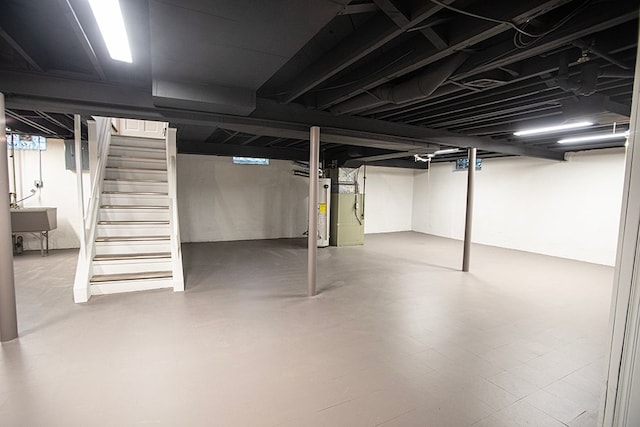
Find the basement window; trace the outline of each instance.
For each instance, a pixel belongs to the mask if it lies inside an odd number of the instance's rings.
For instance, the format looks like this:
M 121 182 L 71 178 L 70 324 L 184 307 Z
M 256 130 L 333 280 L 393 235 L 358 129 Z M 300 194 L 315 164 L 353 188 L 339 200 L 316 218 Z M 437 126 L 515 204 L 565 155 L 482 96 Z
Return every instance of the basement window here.
M 235 157 L 234 155 L 233 159 L 233 163 L 236 164 L 260 165 L 269 165 L 269 159 L 265 158 L 242 157 Z

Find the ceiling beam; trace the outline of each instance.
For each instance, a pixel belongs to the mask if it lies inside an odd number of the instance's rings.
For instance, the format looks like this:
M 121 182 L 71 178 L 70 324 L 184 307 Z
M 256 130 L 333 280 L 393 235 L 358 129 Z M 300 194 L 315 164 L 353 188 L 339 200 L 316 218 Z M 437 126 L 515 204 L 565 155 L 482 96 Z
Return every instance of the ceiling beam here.
M 338 15 L 348 15 L 366 13 L 374 12 L 378 11 L 378 6 L 373 3 L 364 3 L 362 4 L 348 5 L 338 12 Z
M 0 35 L 22 58 L 36 71 L 42 72 L 44 70 L 40 66 L 20 45 L 16 40 L 7 33 L 4 29 L 0 28 Z
M 376 14 L 352 34 L 346 38 L 337 46 L 322 56 L 307 68 L 287 86 L 279 88 L 278 92 L 286 92 L 281 101 L 285 103 L 291 102 L 300 96 L 356 62 L 426 19 L 438 12 L 443 7 L 428 3 L 418 12 L 414 16 L 406 27 L 399 27 L 389 21 L 388 17 L 383 13 Z M 444 0 L 446 4 L 453 3 L 454 0 Z
M 395 150 L 423 149 L 436 145 L 446 145 L 464 148 L 471 147 L 508 154 L 538 157 L 562 161 L 562 156 L 549 150 L 532 149 L 525 146 L 455 133 L 404 124 L 352 116 L 335 116 L 326 112 L 310 110 L 297 104 L 280 104 L 274 101 L 263 99 L 256 100 L 256 110 L 248 117 L 175 109 L 154 107 L 148 94 L 143 94 L 130 88 L 109 86 L 103 83 L 70 81 L 33 74 L 0 72 L 0 91 L 6 93 L 7 107 L 56 112 L 123 116 L 133 118 L 155 120 L 165 120 L 175 123 L 213 126 L 249 134 L 296 139 L 308 139 L 309 126 L 316 125 L 324 128 L 321 134 L 322 141 Z
M 95 52 L 78 18 L 69 0 L 58 0 L 63 9 L 68 21 L 68 22 L 76 35 L 84 51 L 91 63 L 100 80 L 106 80 L 106 76 Z
M 632 20 L 638 19 L 638 8 L 632 1 L 624 4 L 619 8 L 611 8 L 602 3 L 599 5 L 605 9 L 587 11 L 580 15 L 580 19 L 574 24 L 559 29 L 551 35 L 544 38 L 542 42 L 536 43 L 525 49 L 521 49 L 514 52 L 513 45 L 510 41 L 497 44 L 484 51 L 470 57 L 468 61 L 450 78 L 454 80 L 463 80 L 475 75 L 527 59 L 563 46 L 583 37 L 620 25 Z
M 511 29 L 508 24 L 498 24 L 475 20 L 474 25 L 470 25 L 469 18 L 464 16 L 454 20 L 450 23 L 451 28 L 460 28 L 459 33 L 449 35 L 450 44 L 447 48 L 439 50 L 429 46 L 421 44 L 410 46 L 405 50 L 396 49 L 382 56 L 362 69 L 357 69 L 345 76 L 343 80 L 348 83 L 352 82 L 336 89 L 324 91 L 318 95 L 317 108 L 326 109 L 336 104 L 396 78 L 407 74 L 444 58 L 454 53 L 467 48 Z M 534 8 L 522 2 L 504 1 L 499 4 L 485 2 L 488 14 L 500 10 L 500 19 L 519 25 L 566 3 L 570 0 L 548 0 L 538 3 Z M 335 85 L 340 85 L 341 81 L 337 81 Z
M 390 159 L 375 161 L 374 162 L 368 161 L 361 161 L 358 159 L 351 159 L 344 162 L 344 167 L 358 167 L 364 165 L 370 166 L 391 167 L 407 169 L 412 169 L 427 170 L 429 167 L 428 163 L 424 162 L 417 162 L 414 160 L 394 159 Z
M 221 144 L 193 141 L 177 140 L 177 149 L 178 153 L 187 154 L 200 154 L 224 156 L 230 156 L 253 157 L 274 159 L 287 160 L 299 160 L 301 161 L 308 160 L 308 150 L 299 150 L 288 148 L 265 147 L 249 146 L 230 144 Z
M 29 126 L 37 131 L 45 133 L 47 135 L 56 135 L 57 133 L 49 128 L 25 117 L 9 109 L 6 109 L 5 112 L 7 116 L 24 124 Z
M 400 28 L 406 28 L 410 26 L 411 22 L 409 18 L 402 12 L 392 0 L 373 0 L 376 5 Z M 447 48 L 447 43 L 429 26 L 420 27 L 414 29 L 419 32 L 433 44 L 437 49 L 441 50 Z
M 355 158 L 351 160 L 358 161 L 364 163 L 376 162 L 377 161 L 402 158 L 412 156 L 415 154 L 426 154 L 422 152 L 417 152 L 413 153 L 409 152 L 398 152 L 386 154 L 375 155 Z
M 299 105 L 283 105 L 269 100 L 259 99 L 253 117 L 228 116 L 181 111 L 162 111 L 168 118 L 176 123 L 195 124 L 205 121 L 214 123 L 220 127 L 258 135 L 295 139 L 307 138 L 310 124 L 321 126 L 321 141 L 342 144 L 402 151 L 429 150 L 435 146 L 444 145 L 463 148 L 476 147 L 483 150 L 555 160 L 563 160 L 563 155 L 554 151 L 536 149 L 515 143 L 494 140 L 490 138 L 472 137 L 451 132 L 351 116 L 335 116 L 329 113 L 309 110 Z

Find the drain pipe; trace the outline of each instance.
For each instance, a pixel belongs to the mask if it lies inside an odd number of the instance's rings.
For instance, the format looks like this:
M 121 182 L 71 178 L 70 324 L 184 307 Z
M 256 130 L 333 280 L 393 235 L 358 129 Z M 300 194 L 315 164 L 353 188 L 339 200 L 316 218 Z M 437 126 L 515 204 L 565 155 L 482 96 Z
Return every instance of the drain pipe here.
M 468 58 L 468 54 L 464 53 L 457 53 L 429 67 L 412 78 L 406 81 L 393 85 L 383 85 L 338 104 L 329 110 L 334 114 L 352 114 L 390 103 L 396 104 L 400 104 L 429 96 L 449 78 L 464 62 Z
M 13 260 L 12 233 L 10 212 L 8 162 L 7 163 L 6 125 L 4 101 L 4 94 L 0 92 L 0 215 L 0 341 L 4 342 L 18 338 Z

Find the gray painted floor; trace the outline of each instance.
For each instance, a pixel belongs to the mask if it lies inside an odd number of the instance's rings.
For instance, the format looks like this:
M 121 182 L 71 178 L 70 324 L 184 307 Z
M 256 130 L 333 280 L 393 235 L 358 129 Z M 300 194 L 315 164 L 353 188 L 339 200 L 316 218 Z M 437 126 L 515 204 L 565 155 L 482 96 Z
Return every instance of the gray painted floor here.
M 459 273 L 461 242 L 409 232 L 367 236 L 365 247 L 319 249 L 319 297 L 306 299 L 306 241 L 292 240 L 190 244 L 183 246 L 188 291 L 176 294 L 167 290 L 97 297 L 80 306 L 71 301 L 76 251 L 54 251 L 46 259 L 33 252 L 14 258 L 21 338 L 0 348 L 0 426 L 420 426 L 595 426 L 603 382 L 612 268 L 491 247 L 474 246 L 470 274 Z

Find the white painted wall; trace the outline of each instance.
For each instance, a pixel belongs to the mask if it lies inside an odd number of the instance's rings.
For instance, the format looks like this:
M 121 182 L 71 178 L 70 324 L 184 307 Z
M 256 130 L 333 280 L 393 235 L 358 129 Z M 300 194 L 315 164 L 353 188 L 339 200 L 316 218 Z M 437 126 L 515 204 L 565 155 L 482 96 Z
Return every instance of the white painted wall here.
M 292 175 L 294 165 L 288 161 L 272 160 L 268 166 L 233 164 L 231 157 L 179 154 L 177 159 L 178 199 L 181 238 L 183 242 L 219 241 L 300 237 L 307 228 L 307 215 L 308 179 Z
M 412 230 L 412 214 L 414 179 L 414 171 L 406 169 L 383 167 L 367 166 L 366 171 L 365 226 L 365 234 L 404 231 Z M 359 176 L 362 177 L 364 173 L 363 168 L 360 168 Z M 362 179 L 359 185 L 363 185 Z
M 566 163 L 524 158 L 486 159 L 476 177 L 475 209 L 473 227 L 473 242 L 610 265 L 614 265 L 618 234 L 624 171 L 624 149 L 608 149 L 569 154 Z M 413 215 L 413 230 L 458 239 L 463 239 L 466 186 L 466 172 L 453 172 L 453 164 L 434 164 L 429 172 L 416 172 L 414 186 Z
M 79 248 L 79 238 L 82 226 L 78 203 L 76 173 L 65 169 L 64 141 L 57 139 L 47 139 L 47 149 L 42 152 L 42 179 L 44 186 L 32 197 L 19 204 L 23 207 L 57 207 L 57 229 L 50 232 L 49 243 L 50 249 Z M 40 179 L 38 151 L 22 150 L 15 150 L 16 178 L 18 200 L 31 194 L 30 190 L 35 188 L 34 181 Z M 29 250 L 40 249 L 39 239 L 28 234 L 22 234 L 24 238 L 24 249 Z M 89 194 L 89 175 L 88 171 L 83 173 L 85 194 Z M 12 173 L 12 162 L 8 158 L 10 187 L 13 188 Z

